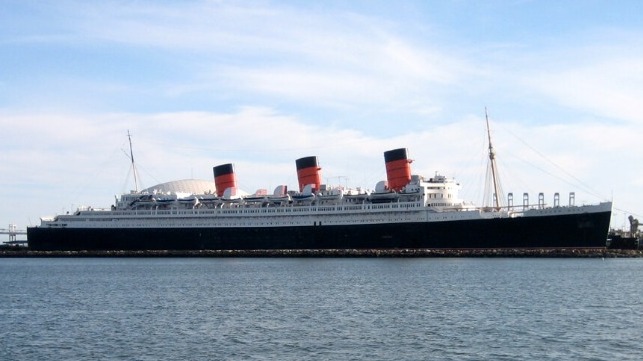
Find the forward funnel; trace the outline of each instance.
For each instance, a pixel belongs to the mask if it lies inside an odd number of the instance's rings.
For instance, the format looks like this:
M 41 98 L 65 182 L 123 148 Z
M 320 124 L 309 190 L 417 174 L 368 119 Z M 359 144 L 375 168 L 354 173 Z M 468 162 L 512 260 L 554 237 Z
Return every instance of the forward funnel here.
M 319 191 L 321 184 L 321 169 L 318 165 L 317 159 L 316 155 L 302 158 L 296 160 L 296 165 L 300 192 L 302 192 L 306 185 L 313 185 L 315 191 Z
M 235 188 L 237 187 L 233 164 L 230 163 L 217 166 L 213 168 L 217 197 L 222 197 L 224 193 L 227 188 Z
M 411 172 L 410 163 L 413 161 L 407 158 L 407 148 L 400 148 L 384 152 L 384 156 L 386 165 L 388 188 L 397 192 L 398 192 L 408 184 L 411 180 Z

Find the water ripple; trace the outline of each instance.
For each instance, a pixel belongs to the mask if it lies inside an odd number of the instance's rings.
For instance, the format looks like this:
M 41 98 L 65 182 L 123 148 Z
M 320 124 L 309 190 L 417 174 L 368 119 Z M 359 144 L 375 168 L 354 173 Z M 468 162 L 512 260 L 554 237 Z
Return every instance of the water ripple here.
M 638 360 L 642 354 L 643 310 L 639 303 L 643 295 L 642 259 L 593 260 L 563 259 L 111 259 L 0 259 L 0 326 L 4 333 L 0 341 L 0 360 L 74 359 L 133 360 L 183 359 L 200 360 L 220 359 L 269 360 L 333 359 L 342 360 L 412 360 L 427 359 L 450 360 Z

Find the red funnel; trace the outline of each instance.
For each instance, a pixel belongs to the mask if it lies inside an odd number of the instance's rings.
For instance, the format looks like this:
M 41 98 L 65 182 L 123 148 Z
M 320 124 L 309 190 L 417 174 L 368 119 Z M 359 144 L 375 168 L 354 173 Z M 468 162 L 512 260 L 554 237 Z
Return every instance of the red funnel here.
M 296 160 L 296 165 L 300 192 L 302 192 L 305 186 L 310 184 L 314 185 L 314 191 L 319 191 L 321 184 L 321 169 L 318 165 L 317 159 L 316 155 L 302 158 Z
M 224 192 L 227 188 L 236 188 L 236 178 L 233 165 L 229 163 L 217 166 L 213 168 L 217 196 L 222 197 Z
M 399 191 L 411 181 L 411 172 L 410 163 L 412 162 L 407 156 L 407 148 L 400 148 L 394 150 L 386 151 L 384 155 L 386 166 L 388 188 L 395 191 Z

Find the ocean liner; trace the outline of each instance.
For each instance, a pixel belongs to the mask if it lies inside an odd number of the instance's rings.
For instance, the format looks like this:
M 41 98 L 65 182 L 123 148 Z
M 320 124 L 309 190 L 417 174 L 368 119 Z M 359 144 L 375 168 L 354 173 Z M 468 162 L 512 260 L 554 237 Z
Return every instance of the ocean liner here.
M 589 205 L 575 205 L 575 196 L 570 192 L 568 205 L 561 205 L 559 193 L 555 193 L 553 205 L 546 205 L 543 194 L 539 194 L 537 204 L 529 204 L 528 194 L 523 194 L 522 204 L 514 205 L 512 193 L 507 194 L 507 205 L 501 204 L 493 149 L 489 135 L 489 159 L 494 188 L 492 206 L 476 207 L 460 199 L 458 193 L 460 186 L 455 180 L 436 173 L 432 178 L 413 175 L 406 148 L 400 148 L 384 152 L 387 179 L 379 182 L 372 191 L 327 186 L 321 182 L 321 172 L 316 155 L 295 160 L 299 189 L 290 191 L 286 185 L 279 185 L 272 193 L 260 190 L 251 195 L 243 194 L 238 188 L 233 163 L 223 164 L 213 168 L 214 182 L 208 182 L 197 191 L 181 192 L 176 186 L 178 182 L 172 182 L 142 191 L 135 190 L 116 198 L 114 205 L 107 209 L 84 207 L 73 213 L 41 218 L 41 225 L 27 228 L 29 248 L 35 250 L 256 250 L 283 249 L 380 249 L 457 248 L 586 248 L 605 247 L 611 215 L 612 202 Z

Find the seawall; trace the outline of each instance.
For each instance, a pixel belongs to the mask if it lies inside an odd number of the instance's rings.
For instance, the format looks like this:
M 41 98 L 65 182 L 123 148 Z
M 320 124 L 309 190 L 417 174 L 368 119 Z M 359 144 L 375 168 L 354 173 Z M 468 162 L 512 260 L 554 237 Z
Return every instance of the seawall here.
M 402 258 L 419 257 L 495 257 L 566 258 L 628 258 L 643 257 L 643 250 L 626 250 L 599 248 L 592 248 L 504 249 L 308 249 L 286 250 L 135 250 L 71 251 L 34 251 L 18 247 L 0 249 L 0 257 L 398 257 Z

